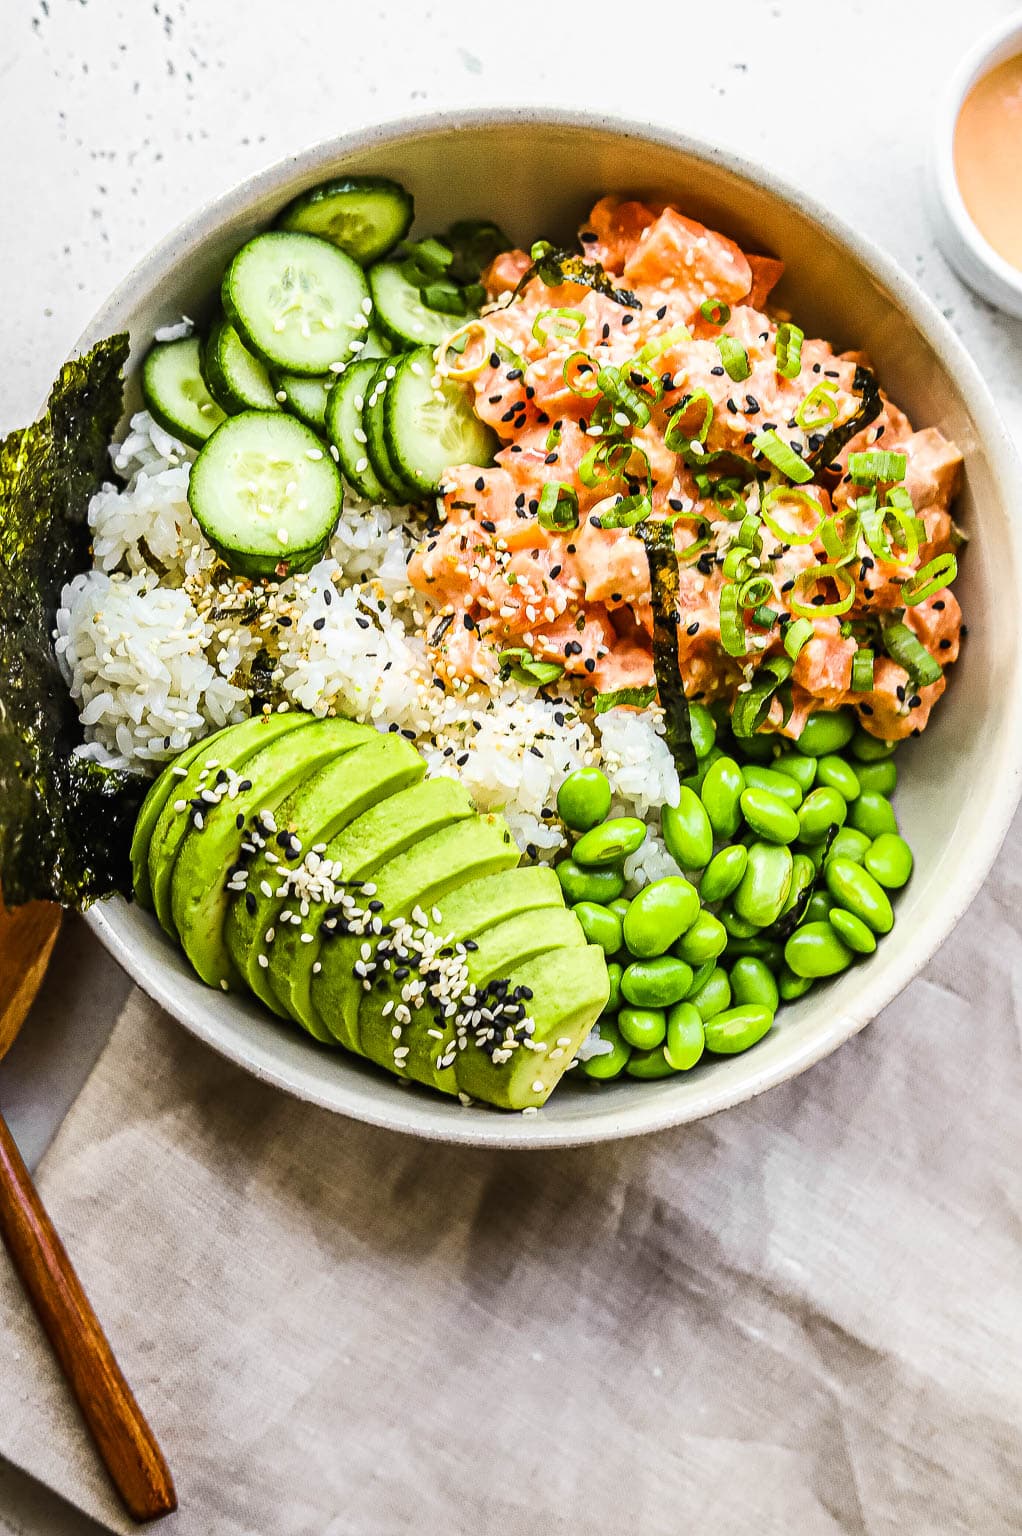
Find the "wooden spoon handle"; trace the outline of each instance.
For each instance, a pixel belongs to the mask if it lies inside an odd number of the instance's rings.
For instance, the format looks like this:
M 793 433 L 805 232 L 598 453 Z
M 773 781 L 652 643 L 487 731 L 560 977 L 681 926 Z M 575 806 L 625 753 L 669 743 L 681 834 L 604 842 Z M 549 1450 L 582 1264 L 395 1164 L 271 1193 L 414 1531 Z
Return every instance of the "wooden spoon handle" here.
M 172 1478 L 157 1442 L 124 1377 L 65 1250 L 49 1218 L 7 1126 L 0 1115 L 0 1233 L 73 1392 L 102 1459 L 130 1515 L 138 1521 L 152 1520 L 176 1510 L 177 1500 Z

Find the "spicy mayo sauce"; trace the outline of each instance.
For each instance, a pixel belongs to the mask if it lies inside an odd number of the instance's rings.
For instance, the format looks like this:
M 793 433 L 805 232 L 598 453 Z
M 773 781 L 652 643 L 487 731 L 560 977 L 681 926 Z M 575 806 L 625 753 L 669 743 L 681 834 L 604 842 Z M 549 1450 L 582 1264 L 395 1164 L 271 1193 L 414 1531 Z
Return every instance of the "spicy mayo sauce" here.
M 954 132 L 954 161 L 956 178 L 969 215 L 985 239 L 1009 263 L 1022 271 L 1022 53 L 997 65 L 974 85 L 965 99 Z

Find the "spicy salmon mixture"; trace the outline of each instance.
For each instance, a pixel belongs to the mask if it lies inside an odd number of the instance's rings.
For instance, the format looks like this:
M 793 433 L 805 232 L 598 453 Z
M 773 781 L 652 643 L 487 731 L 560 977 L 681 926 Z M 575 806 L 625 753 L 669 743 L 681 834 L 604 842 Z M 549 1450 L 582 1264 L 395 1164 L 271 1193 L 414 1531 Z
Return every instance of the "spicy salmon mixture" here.
M 677 562 L 677 658 L 685 693 L 691 701 L 746 701 L 743 724 L 797 738 L 811 713 L 851 706 L 866 732 L 889 741 L 920 733 L 946 684 L 945 669 L 958 655 L 963 615 L 950 590 L 959 536 L 950 513 L 963 456 L 935 427 L 916 429 L 876 383 L 865 358 L 806 335 L 769 298 L 783 271 L 780 261 L 750 253 L 668 205 L 607 196 L 598 202 L 580 233 L 582 261 L 541 246 L 499 254 L 482 275 L 490 304 L 451 338 L 440 359 L 441 373 L 470 383 L 477 415 L 501 440 L 493 468 L 454 467 L 443 476 L 442 518 L 410 559 L 409 582 L 448 623 L 433 626 L 435 672 L 454 688 L 492 681 L 510 666 L 592 689 L 590 697 L 627 704 L 651 701 L 656 684 L 653 593 L 641 533 L 647 521 L 671 523 Z

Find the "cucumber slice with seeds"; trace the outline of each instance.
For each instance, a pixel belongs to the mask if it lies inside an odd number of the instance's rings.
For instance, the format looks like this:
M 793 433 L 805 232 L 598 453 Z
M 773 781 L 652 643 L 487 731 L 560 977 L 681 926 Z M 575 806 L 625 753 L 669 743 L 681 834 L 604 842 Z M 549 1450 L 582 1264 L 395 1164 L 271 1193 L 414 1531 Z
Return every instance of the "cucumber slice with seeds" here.
M 256 236 L 240 249 L 228 267 L 221 286 L 224 310 L 244 341 L 272 370 L 315 377 L 331 371 L 331 365 L 351 360 L 368 327 L 369 295 L 363 271 L 352 259 L 326 241 L 303 233 L 276 231 Z
M 420 500 L 420 493 L 414 484 L 404 477 L 392 457 L 385 433 L 385 399 L 392 380 L 396 375 L 397 361 L 384 360 L 378 364 L 370 382 L 368 393 L 364 396 L 363 419 L 368 456 L 375 472 L 387 492 L 387 500 L 399 506 Z
M 198 338 L 193 336 L 172 341 L 156 343 L 147 354 L 142 371 L 142 390 L 145 403 L 150 413 L 161 427 L 182 442 L 193 447 L 201 447 L 226 418 L 223 410 L 210 395 L 200 368 L 201 351 Z
M 250 577 L 277 576 L 308 569 L 320 558 L 337 523 L 342 503 L 342 482 L 332 458 L 310 428 L 283 412 L 249 411 L 228 418 L 203 447 L 190 472 L 189 505 L 207 538 L 234 573 Z
M 386 262 L 375 265 L 368 274 L 374 309 L 374 318 L 383 331 L 402 348 L 438 344 L 462 322 L 464 317 L 453 317 L 428 308 L 421 300 L 419 289 L 404 276 L 399 262 Z
M 307 232 L 328 240 L 363 266 L 385 254 L 405 236 L 412 222 L 414 207 L 410 194 L 398 183 L 387 178 L 351 177 L 326 182 L 299 195 L 279 214 L 278 225 L 281 229 Z
M 285 400 L 278 403 L 283 405 L 307 425 L 320 432 L 324 432 L 328 398 L 337 376 L 331 373 L 320 377 L 304 377 L 292 374 L 279 375 L 276 381 L 278 393 L 285 395 Z
M 212 396 L 226 413 L 234 414 L 247 409 L 280 410 L 272 382 L 263 363 L 246 348 L 236 329 L 223 316 L 212 326 L 202 354 L 203 373 Z
M 384 403 L 384 431 L 389 456 L 399 474 L 423 497 L 438 492 L 445 471 L 454 464 L 491 466 L 498 441 L 494 432 L 475 415 L 471 392 L 458 381 L 434 379 L 434 360 L 431 348 L 423 347 L 403 357 L 396 365 L 394 377 L 387 386 Z
M 337 449 L 344 477 L 360 497 L 372 502 L 389 502 L 390 494 L 378 477 L 369 458 L 363 411 L 379 363 L 373 359 L 365 359 L 349 365 L 332 390 L 327 408 L 327 429 L 331 440 Z

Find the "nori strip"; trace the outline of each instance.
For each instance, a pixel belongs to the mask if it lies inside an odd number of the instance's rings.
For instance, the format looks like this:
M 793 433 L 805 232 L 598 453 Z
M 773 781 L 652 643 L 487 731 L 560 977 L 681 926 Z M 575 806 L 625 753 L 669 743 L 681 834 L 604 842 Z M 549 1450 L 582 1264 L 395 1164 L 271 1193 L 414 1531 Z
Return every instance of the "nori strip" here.
M 832 428 L 815 451 L 806 456 L 805 463 L 817 474 L 829 466 L 848 442 L 880 414 L 883 405 L 878 384 L 872 371 L 857 363 L 852 384 L 852 392 L 860 396 L 860 403 L 853 415 L 844 422 Z
M 646 519 L 633 530 L 633 536 L 642 540 L 649 567 L 653 621 L 653 648 L 654 670 L 660 702 L 665 714 L 665 736 L 680 778 L 685 778 L 696 770 L 697 760 L 692 738 L 689 708 L 681 678 L 678 638 L 680 577 L 672 524 L 666 521 Z
M 586 286 L 628 309 L 641 309 L 641 302 L 631 290 L 616 288 L 601 264 L 587 261 L 580 255 L 561 249 L 551 247 L 536 259 L 517 284 L 513 297 L 518 298 L 529 283 L 537 276 L 550 288 L 566 282 L 571 282 Z
M 823 856 L 813 876 L 796 905 L 784 918 L 780 919 L 765 932 L 765 936 L 784 944 L 804 918 L 811 898 L 816 892 L 824 875 L 824 862 L 839 828 L 833 824 L 827 833 Z
M 99 343 L 89 354 L 63 366 L 41 420 L 8 436 L 0 445 L 0 885 L 10 906 L 41 897 L 79 908 L 111 892 L 130 890 L 129 846 L 137 810 L 148 783 L 142 777 L 114 771 L 72 755 L 82 736 L 77 711 L 56 661 L 51 633 L 62 585 L 90 565 L 87 502 L 105 478 L 109 442 L 122 410 L 121 372 L 128 353 L 128 336 L 121 334 Z

